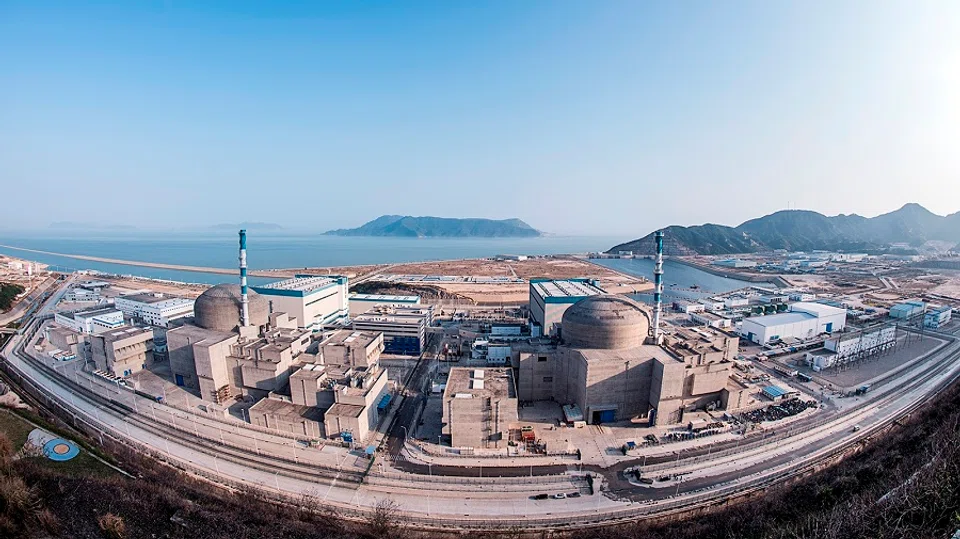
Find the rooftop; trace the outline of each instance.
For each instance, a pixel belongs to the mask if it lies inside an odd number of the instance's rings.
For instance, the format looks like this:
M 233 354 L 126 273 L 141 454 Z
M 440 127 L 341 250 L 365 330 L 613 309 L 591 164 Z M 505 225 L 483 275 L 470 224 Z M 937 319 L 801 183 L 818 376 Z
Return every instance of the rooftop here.
M 334 276 L 297 276 L 297 277 L 263 285 L 254 286 L 250 287 L 262 294 L 273 295 L 285 295 L 304 296 L 331 287 L 344 281 L 346 278 Z
M 324 413 L 319 408 L 299 405 L 273 398 L 264 398 L 255 404 L 250 408 L 250 412 L 259 413 L 271 414 L 279 416 L 291 421 L 296 421 L 303 418 L 318 422 L 322 422 L 324 418 Z
M 784 313 L 762 316 L 748 317 L 744 321 L 750 321 L 764 327 L 768 327 L 780 325 L 800 322 L 814 318 L 814 315 L 802 312 L 784 312 Z
M 320 344 L 323 346 L 359 346 L 366 347 L 375 342 L 380 336 L 379 332 L 365 331 L 338 330 L 327 339 Z
M 516 398 L 517 394 L 512 369 L 504 368 L 487 368 L 479 369 L 459 367 L 450 368 L 444 396 L 446 398 L 474 398 L 487 397 Z
M 97 336 L 108 338 L 110 340 L 116 340 L 129 337 L 140 334 L 149 333 L 152 339 L 153 333 L 152 329 L 134 326 L 124 326 L 119 328 L 113 329 L 101 333 Z
M 392 295 L 370 294 L 351 294 L 349 297 L 350 300 L 382 302 L 386 303 L 393 302 L 418 302 L 421 297 L 414 295 Z
M 604 294 L 605 292 L 595 285 L 585 280 L 567 279 L 569 280 L 555 280 L 531 281 L 531 288 L 540 296 L 544 298 L 582 298 L 595 295 Z
M 330 416 L 334 416 L 356 418 L 362 414 L 365 407 L 358 405 L 353 405 L 341 403 L 337 403 L 326 410 L 326 415 Z

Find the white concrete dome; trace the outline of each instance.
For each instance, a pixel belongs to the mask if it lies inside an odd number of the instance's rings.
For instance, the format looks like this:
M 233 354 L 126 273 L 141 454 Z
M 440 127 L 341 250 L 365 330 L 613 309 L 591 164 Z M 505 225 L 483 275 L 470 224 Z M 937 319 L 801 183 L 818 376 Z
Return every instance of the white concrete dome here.
M 562 318 L 562 337 L 564 344 L 573 348 L 596 349 L 621 349 L 637 347 L 643 344 L 649 332 L 650 322 L 648 312 L 637 302 L 624 296 L 616 295 L 596 295 L 581 300 L 566 310 Z

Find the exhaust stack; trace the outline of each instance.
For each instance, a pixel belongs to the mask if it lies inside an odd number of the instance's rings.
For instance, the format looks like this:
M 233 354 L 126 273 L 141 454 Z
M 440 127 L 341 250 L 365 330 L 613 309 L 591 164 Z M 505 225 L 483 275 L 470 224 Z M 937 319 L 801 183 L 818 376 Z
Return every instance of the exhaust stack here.
M 249 325 L 248 297 L 247 284 L 246 244 L 246 232 L 244 228 L 239 231 L 239 242 L 240 240 L 239 253 L 240 283 L 241 297 L 241 326 L 245 327 Z
M 655 305 L 653 327 L 653 335 L 655 344 L 661 344 L 662 338 L 660 325 L 662 310 L 662 297 L 663 285 L 662 281 L 663 269 L 663 242 L 664 234 L 662 230 L 655 232 L 656 250 L 656 255 L 654 273 L 654 299 Z

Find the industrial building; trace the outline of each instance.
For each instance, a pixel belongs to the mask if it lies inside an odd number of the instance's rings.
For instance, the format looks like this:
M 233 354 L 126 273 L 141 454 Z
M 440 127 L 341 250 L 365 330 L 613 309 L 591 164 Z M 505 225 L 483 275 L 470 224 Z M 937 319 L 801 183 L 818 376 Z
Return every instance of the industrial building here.
M 648 419 L 650 425 L 679 423 L 686 410 L 721 406 L 725 392 L 738 391 L 737 387 L 730 387 L 730 378 L 738 348 L 737 336 L 714 329 L 678 328 L 671 332 L 651 332 L 650 317 L 644 307 L 626 297 L 615 295 L 596 295 L 580 301 L 566 311 L 562 318 L 563 336 L 561 344 L 554 346 L 517 346 L 516 360 L 519 364 L 518 389 L 520 401 L 553 400 L 562 404 L 575 404 L 582 410 L 588 423 L 606 423 L 639 417 Z
M 153 331 L 149 328 L 127 326 L 88 336 L 91 357 L 98 370 L 107 372 L 116 377 L 127 377 L 143 370 L 153 361 Z
M 729 328 L 733 325 L 731 319 L 712 312 L 694 312 L 689 314 L 690 320 L 696 324 L 714 328 Z
M 948 306 L 941 306 L 939 307 L 932 307 L 924 314 L 924 327 L 931 329 L 938 329 L 951 321 L 953 309 Z
M 926 308 L 926 304 L 918 300 L 906 302 L 892 306 L 889 311 L 889 314 L 891 318 L 902 320 L 908 320 L 923 313 Z
M 282 312 L 269 313 L 268 299 L 248 289 L 246 282 L 246 231 L 240 230 L 240 285 L 221 284 L 210 288 L 198 297 L 194 304 L 194 318 L 167 332 L 167 346 L 171 370 L 177 385 L 197 391 L 202 399 L 221 404 L 227 403 L 240 396 L 263 397 L 285 386 L 295 360 L 311 342 L 309 332 L 298 329 L 296 319 Z
M 274 394 L 249 408 L 251 422 L 258 425 L 315 437 L 340 437 L 347 441 L 362 441 L 376 428 L 391 399 L 389 391 L 387 370 L 381 367 L 379 360 L 383 346 L 383 335 L 378 333 L 340 330 L 321 343 L 315 363 L 302 363 L 289 379 L 290 397 Z
M 88 334 L 93 334 L 119 328 L 124 326 L 123 313 L 115 308 L 110 307 L 91 310 L 71 312 L 57 312 L 55 315 L 55 322 L 60 325 L 71 329 L 79 333 Z
M 763 345 L 776 341 L 790 338 L 801 339 L 809 339 L 824 333 L 828 334 L 844 330 L 847 310 L 817 303 L 807 303 L 801 302 L 790 305 L 790 311 L 773 315 L 749 317 L 744 319 L 740 330 L 743 337 L 752 342 Z
M 888 350 L 896 345 L 896 326 L 883 326 L 855 332 L 841 334 L 826 340 L 823 348 L 809 351 L 805 354 L 805 359 L 814 371 L 818 371 Z
M 511 424 L 518 422 L 518 394 L 512 368 L 481 369 L 461 368 L 451 368 L 443 395 L 442 432 L 450 436 L 451 446 L 479 448 L 505 446 Z
M 66 302 L 79 303 L 85 302 L 92 303 L 98 303 L 101 299 L 100 291 L 89 290 L 85 288 L 77 287 L 72 287 L 64 294 L 62 299 Z
M 571 306 L 584 298 L 607 293 L 589 279 L 571 279 L 563 280 L 531 279 L 529 287 L 529 304 L 531 324 L 538 327 L 532 329 L 532 333 L 546 336 L 556 336 L 564 312 Z
M 386 353 L 417 355 L 421 354 L 426 343 L 426 328 L 432 324 L 433 318 L 433 306 L 407 307 L 402 307 L 390 305 L 380 305 L 352 319 L 352 327 L 359 331 L 379 332 L 383 333 Z
M 717 266 L 733 268 L 752 268 L 757 266 L 756 262 L 747 260 L 735 259 L 728 259 L 724 260 L 713 261 L 711 264 Z
M 421 301 L 420 296 L 414 295 L 393 295 L 371 294 L 359 294 L 353 293 L 348 297 L 349 316 L 352 317 L 365 313 L 378 305 L 389 305 L 403 307 L 415 307 L 420 305 Z
M 340 322 L 348 317 L 349 311 L 347 300 L 348 292 L 348 278 L 343 276 L 324 276 L 296 275 L 294 278 L 250 288 L 268 300 L 270 312 L 284 312 L 296 319 L 298 327 L 302 329 L 319 330 L 325 325 Z
M 169 297 L 156 293 L 140 293 L 116 297 L 113 304 L 128 317 L 138 322 L 142 322 L 151 326 L 166 328 L 170 326 L 170 322 L 182 318 L 193 316 L 194 306 L 194 300 L 185 298 Z
M 44 333 L 47 340 L 54 348 L 66 352 L 70 352 L 73 356 L 82 355 L 84 342 L 82 335 L 70 328 L 56 325 L 44 327 Z

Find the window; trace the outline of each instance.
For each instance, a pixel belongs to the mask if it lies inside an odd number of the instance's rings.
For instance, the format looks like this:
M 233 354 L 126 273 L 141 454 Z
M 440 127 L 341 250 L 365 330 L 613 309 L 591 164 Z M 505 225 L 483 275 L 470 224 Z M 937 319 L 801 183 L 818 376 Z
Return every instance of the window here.
M 547 376 L 543 377 L 543 382 L 546 383 L 552 383 L 553 381 L 553 377 L 551 376 Z
M 538 362 L 546 362 L 547 360 L 547 356 L 538 356 Z

